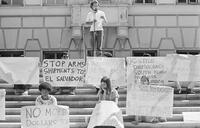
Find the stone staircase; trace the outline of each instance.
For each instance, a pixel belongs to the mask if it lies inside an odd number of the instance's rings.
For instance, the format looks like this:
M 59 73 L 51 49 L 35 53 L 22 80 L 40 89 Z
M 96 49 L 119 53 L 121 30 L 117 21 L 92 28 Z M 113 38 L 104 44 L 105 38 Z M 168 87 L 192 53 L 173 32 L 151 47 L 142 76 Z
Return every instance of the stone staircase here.
M 151 123 L 140 123 L 139 125 L 135 125 L 131 123 L 134 119 L 134 116 L 128 116 L 125 114 L 126 98 L 126 89 L 124 88 L 119 88 L 119 92 L 120 96 L 118 105 L 121 109 L 123 113 L 124 122 L 125 128 L 200 128 L 200 123 L 187 123 L 183 122 L 183 117 L 182 112 L 192 112 L 190 111 L 200 112 L 200 94 L 175 94 L 174 96 L 174 100 L 173 117 L 171 118 L 167 118 L 168 121 L 163 123 L 149 124 Z M 70 107 L 70 128 L 86 128 L 87 126 L 87 121 L 88 117 L 90 117 L 94 108 L 98 98 L 96 95 L 96 89 L 93 87 L 89 86 L 87 87 L 78 87 L 76 90 L 76 95 L 64 95 L 66 94 L 59 95 L 55 95 L 58 101 L 59 106 L 60 105 L 66 105 Z M 35 98 L 40 94 L 37 88 L 38 87 L 33 87 L 29 90 L 29 94 L 28 96 L 18 95 L 14 95 L 14 91 L 11 86 L 8 86 L 4 85 L 6 86 L 1 86 L 0 89 L 5 88 L 6 88 L 6 120 L 1 120 L 0 123 L 0 128 L 21 128 L 20 119 L 20 109 L 23 105 L 24 106 L 34 105 Z

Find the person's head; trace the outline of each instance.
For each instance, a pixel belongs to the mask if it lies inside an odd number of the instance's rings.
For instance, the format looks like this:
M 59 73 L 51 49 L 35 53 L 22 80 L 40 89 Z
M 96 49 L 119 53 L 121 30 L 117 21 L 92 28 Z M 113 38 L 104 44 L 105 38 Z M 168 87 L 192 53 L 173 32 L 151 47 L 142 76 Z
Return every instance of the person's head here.
M 69 59 L 69 57 L 68 52 L 64 52 L 62 57 L 60 58 L 63 59 Z
M 52 88 L 50 83 L 46 82 L 44 82 L 40 84 L 39 87 L 39 91 L 40 91 L 42 96 L 48 96 L 51 91 Z
M 147 76 L 142 76 L 140 80 L 141 84 L 144 85 L 149 85 L 150 84 L 149 79 Z
M 90 7 L 93 11 L 97 11 L 99 6 L 99 2 L 96 0 L 92 0 L 91 4 L 90 2 Z
M 100 88 L 106 90 L 107 93 L 110 93 L 111 91 L 111 82 L 109 78 L 105 76 L 101 79 L 100 83 L 101 81 L 101 85 Z

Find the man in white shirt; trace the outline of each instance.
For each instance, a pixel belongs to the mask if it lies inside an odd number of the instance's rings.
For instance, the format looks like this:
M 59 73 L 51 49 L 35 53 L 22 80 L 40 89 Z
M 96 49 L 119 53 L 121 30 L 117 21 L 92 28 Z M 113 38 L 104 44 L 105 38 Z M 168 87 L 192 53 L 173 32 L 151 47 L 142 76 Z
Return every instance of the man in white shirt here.
M 106 23 L 107 21 L 106 17 L 104 12 L 100 10 L 98 10 L 99 6 L 99 2 L 97 0 L 93 0 L 90 4 L 90 8 L 93 10 L 87 14 L 86 23 L 87 24 L 91 25 L 90 30 L 91 40 L 91 44 L 93 52 L 94 54 L 96 50 L 99 52 L 101 52 L 102 48 L 103 34 L 103 23 Z M 96 56 L 95 54 L 94 56 Z

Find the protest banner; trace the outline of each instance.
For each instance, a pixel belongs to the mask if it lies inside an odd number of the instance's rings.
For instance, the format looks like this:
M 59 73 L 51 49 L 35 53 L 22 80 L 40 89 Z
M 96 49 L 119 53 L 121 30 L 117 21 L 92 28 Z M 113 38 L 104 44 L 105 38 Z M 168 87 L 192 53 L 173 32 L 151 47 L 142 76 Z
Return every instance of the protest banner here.
M 0 60 L 0 78 L 7 83 L 12 84 L 39 84 L 39 58 L 37 57 L 1 57 Z
M 172 59 L 171 66 L 171 67 L 168 72 L 168 76 L 175 76 L 177 77 L 172 77 L 168 78 L 169 80 L 178 81 L 200 81 L 200 56 L 198 55 L 192 55 L 174 54 L 170 54 L 165 58 Z
M 86 68 L 85 64 L 85 60 L 83 59 L 46 59 L 44 60 L 43 61 L 43 66 L 42 64 L 43 70 L 43 78 L 45 82 L 49 82 L 50 83 L 54 86 L 83 86 L 83 84 L 85 81 Z
M 200 112 L 183 112 L 182 115 L 183 113 L 183 118 L 184 122 L 192 122 L 190 123 L 194 122 L 192 123 L 196 122 L 200 123 Z
M 140 79 L 142 76 L 146 76 L 150 79 L 150 83 L 153 84 L 164 84 L 165 76 L 170 65 L 170 59 L 166 59 L 165 57 L 127 57 L 127 76 L 129 79 L 133 79 L 133 77 L 135 77 L 135 81 L 131 81 L 134 83 L 140 83 Z
M 5 89 L 0 89 L 0 120 L 5 120 L 5 96 L 6 94 Z
M 94 128 L 96 126 L 114 126 L 116 128 L 124 128 L 122 113 L 122 112 L 118 106 L 117 106 L 115 102 L 111 101 L 101 101 L 100 103 L 96 104 L 95 108 L 93 110 L 92 115 L 90 119 L 90 121 L 87 128 Z
M 38 106 L 26 106 L 21 108 L 21 119 L 22 127 L 25 128 L 69 128 L 69 107 L 67 106 L 62 106 L 44 105 L 40 105 Z
M 100 85 L 100 81 L 103 76 L 106 76 L 110 78 L 111 80 L 112 87 L 121 86 L 126 86 L 126 81 L 125 76 L 126 78 L 125 71 L 125 58 L 116 58 L 98 57 L 88 57 L 87 60 L 87 65 L 86 82 L 87 84 L 91 84 L 98 87 Z
M 147 116 L 166 117 L 172 117 L 173 111 L 173 88 L 169 87 L 152 85 L 143 85 L 131 84 L 132 83 L 128 84 L 127 93 L 126 110 L 126 114 L 131 115 Z

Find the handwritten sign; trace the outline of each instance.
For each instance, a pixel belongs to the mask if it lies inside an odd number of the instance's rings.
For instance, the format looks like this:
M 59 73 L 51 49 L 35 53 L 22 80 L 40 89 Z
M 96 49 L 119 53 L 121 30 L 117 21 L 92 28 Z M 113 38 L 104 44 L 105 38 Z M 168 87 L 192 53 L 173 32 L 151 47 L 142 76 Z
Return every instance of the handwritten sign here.
M 5 120 L 5 93 L 6 95 L 5 89 L 1 89 L 0 92 L 0 120 Z
M 42 66 L 43 68 L 43 77 L 44 81 L 51 83 L 54 86 L 82 86 L 85 81 L 85 76 L 86 70 L 85 61 L 82 59 L 45 59 Z
M 135 77 L 135 82 L 138 83 L 140 82 L 140 79 L 143 75 L 148 77 L 150 79 L 150 83 L 153 84 L 162 84 L 164 83 L 165 73 L 167 72 L 168 68 L 169 65 L 170 67 L 170 61 L 168 60 L 164 57 L 128 57 L 127 60 L 127 76 L 132 78 Z
M 91 84 L 98 87 L 100 83 L 101 78 L 104 76 L 106 76 L 110 78 L 111 80 L 112 87 L 119 86 L 126 86 L 125 75 L 125 58 L 116 58 L 98 57 L 88 57 L 87 60 L 87 68 L 86 79 L 86 83 Z
M 25 128 L 69 128 L 69 107 L 67 106 L 53 106 L 49 105 L 45 106 L 46 105 L 43 105 L 39 106 L 30 106 L 22 107 L 21 110 L 21 119 L 22 127 Z
M 39 58 L 35 57 L 1 57 L 0 60 L 0 78 L 7 83 L 14 84 L 39 84 Z
M 87 128 L 94 128 L 96 126 L 114 126 L 116 128 L 124 128 L 123 121 L 122 113 L 120 109 L 120 107 L 119 109 L 115 102 L 111 101 L 101 101 L 100 103 L 96 104 L 95 108 L 94 109 Z
M 126 113 L 129 115 L 151 116 L 162 117 L 172 117 L 173 111 L 173 88 L 169 87 L 160 86 L 152 85 L 143 85 L 129 84 L 127 90 L 127 96 Z

